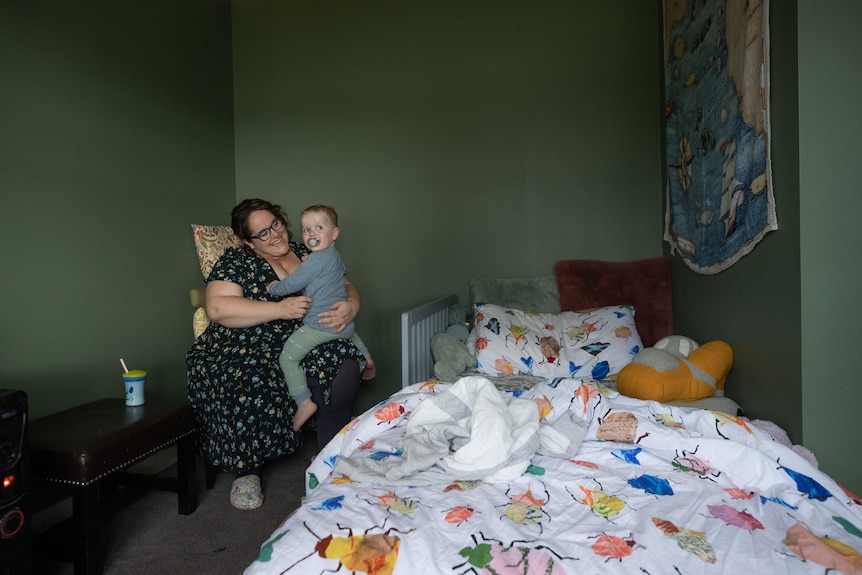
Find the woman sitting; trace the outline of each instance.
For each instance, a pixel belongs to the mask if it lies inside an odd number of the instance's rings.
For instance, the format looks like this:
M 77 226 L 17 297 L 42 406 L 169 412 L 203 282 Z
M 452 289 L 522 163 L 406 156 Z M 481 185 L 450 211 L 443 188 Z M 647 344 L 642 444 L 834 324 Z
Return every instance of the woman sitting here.
M 240 509 L 254 509 L 264 502 L 259 472 L 265 460 L 293 453 L 302 447 L 302 431 L 294 431 L 292 422 L 296 406 L 287 389 L 278 359 L 285 341 L 299 327 L 312 302 L 310 298 L 297 294 L 283 298 L 268 293 L 266 285 L 293 273 L 309 250 L 303 244 L 292 241 L 287 218 L 281 207 L 261 199 L 247 199 L 232 210 L 231 227 L 244 244 L 243 248 L 229 248 L 213 267 L 206 286 L 206 312 L 211 321 L 205 332 L 198 337 L 187 354 L 188 380 L 188 400 L 196 414 L 205 462 L 235 475 L 230 496 L 231 505 Z M 360 380 L 361 353 L 347 340 L 339 339 L 317 346 L 302 362 L 314 402 L 319 406 L 316 416 L 318 445 L 322 447 L 351 419 Z M 357 316 L 361 302 L 358 290 L 347 280 L 347 300 L 333 304 L 330 311 L 320 314 L 321 321 L 338 332 Z

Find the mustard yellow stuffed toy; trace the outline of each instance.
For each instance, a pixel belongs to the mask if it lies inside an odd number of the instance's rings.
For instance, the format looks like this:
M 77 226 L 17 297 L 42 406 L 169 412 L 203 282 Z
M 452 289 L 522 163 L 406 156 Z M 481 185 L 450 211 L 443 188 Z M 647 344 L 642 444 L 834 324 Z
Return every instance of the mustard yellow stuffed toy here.
M 654 347 L 645 349 L 638 353 L 631 362 L 620 371 L 617 377 L 617 386 L 620 393 L 631 397 L 662 402 L 677 401 L 692 401 L 714 396 L 723 396 L 726 379 L 734 361 L 731 347 L 725 342 L 717 340 L 700 345 L 685 336 L 674 335 L 659 340 Z

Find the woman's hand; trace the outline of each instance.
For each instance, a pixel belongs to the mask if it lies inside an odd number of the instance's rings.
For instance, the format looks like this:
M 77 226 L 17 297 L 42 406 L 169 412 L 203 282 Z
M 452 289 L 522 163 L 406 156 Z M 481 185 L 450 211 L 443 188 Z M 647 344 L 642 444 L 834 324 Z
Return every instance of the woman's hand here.
M 323 328 L 332 329 L 334 333 L 339 333 L 353 321 L 358 314 L 361 304 L 361 298 L 357 289 L 349 280 L 346 282 L 347 300 L 339 301 L 333 303 L 328 311 L 322 312 L 318 315 L 319 320 Z

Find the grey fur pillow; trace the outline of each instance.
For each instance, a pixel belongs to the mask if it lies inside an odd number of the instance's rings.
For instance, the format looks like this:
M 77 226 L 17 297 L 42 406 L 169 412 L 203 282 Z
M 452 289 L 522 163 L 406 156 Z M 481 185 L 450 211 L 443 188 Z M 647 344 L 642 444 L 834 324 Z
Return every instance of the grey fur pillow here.
M 561 311 L 558 285 L 555 275 L 527 278 L 473 278 L 470 283 L 472 303 L 481 302 L 520 310 L 547 313 L 557 313 Z

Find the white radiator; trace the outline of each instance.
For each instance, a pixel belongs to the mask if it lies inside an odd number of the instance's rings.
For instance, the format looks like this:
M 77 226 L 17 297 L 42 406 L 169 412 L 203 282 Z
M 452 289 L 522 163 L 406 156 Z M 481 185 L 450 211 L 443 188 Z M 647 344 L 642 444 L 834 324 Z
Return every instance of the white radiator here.
M 457 303 L 457 296 L 451 295 L 427 303 L 402 313 L 401 317 L 402 325 L 401 331 L 402 337 L 402 388 L 414 383 L 426 381 L 433 377 L 433 367 L 434 363 L 430 345 L 432 336 L 438 333 L 445 332 L 449 324 L 449 307 Z

